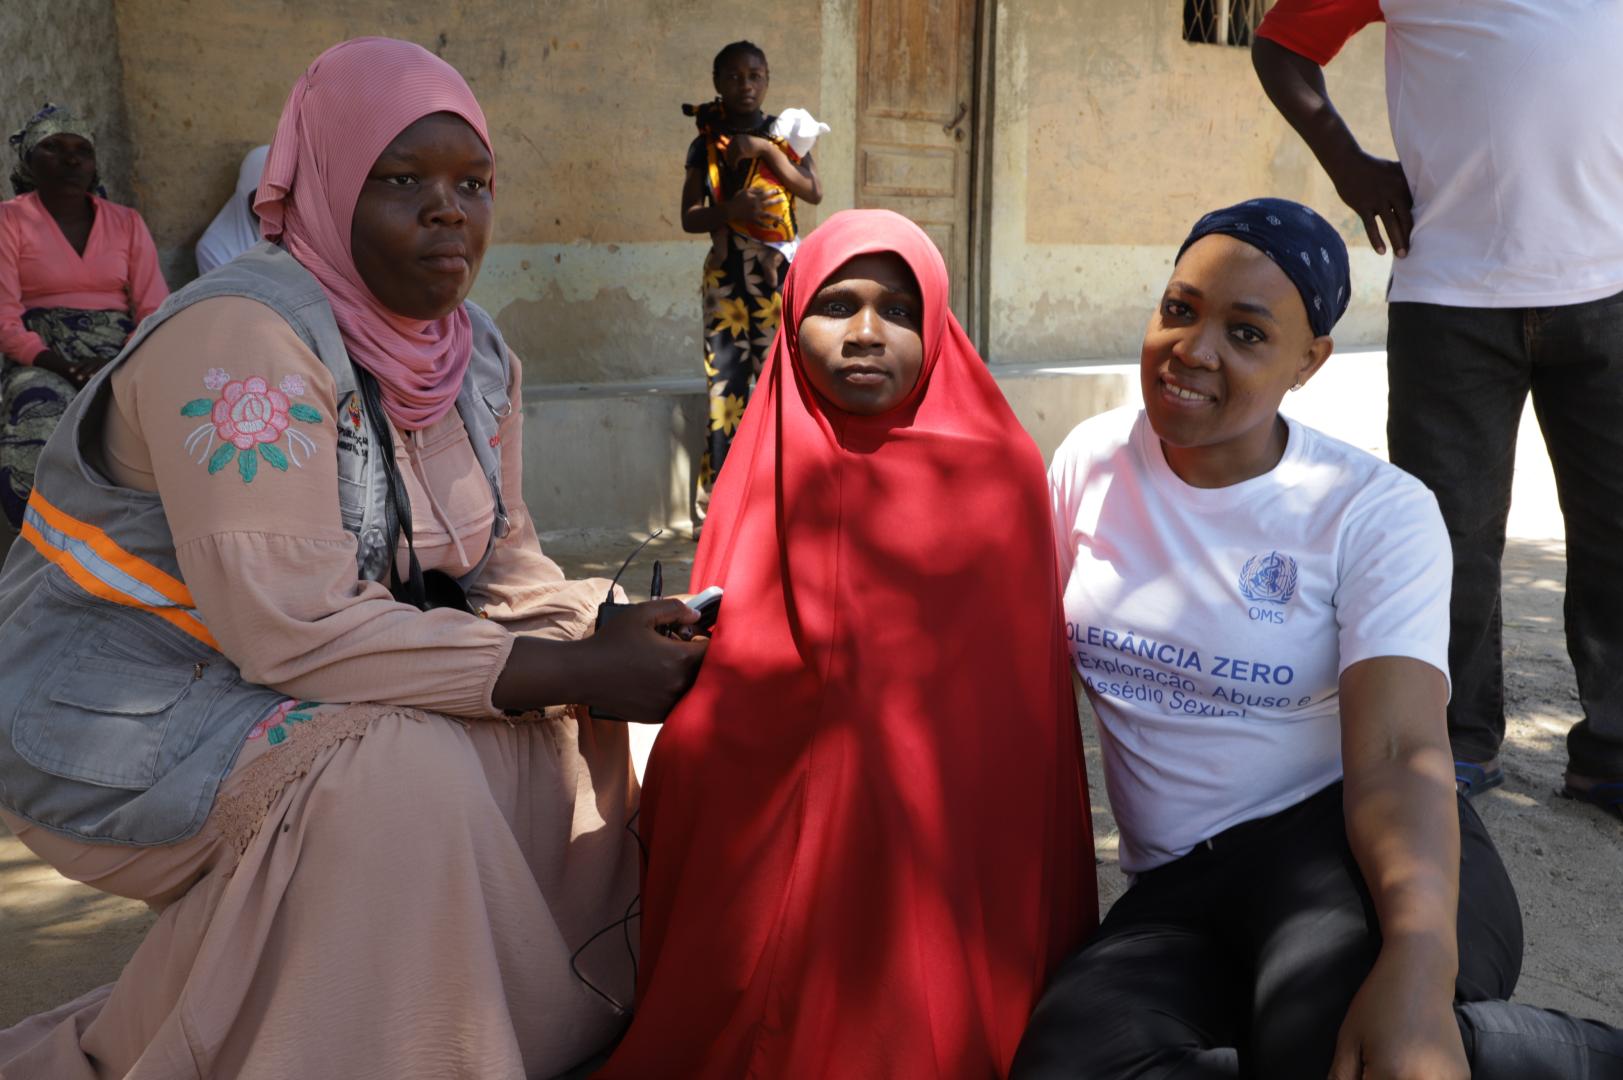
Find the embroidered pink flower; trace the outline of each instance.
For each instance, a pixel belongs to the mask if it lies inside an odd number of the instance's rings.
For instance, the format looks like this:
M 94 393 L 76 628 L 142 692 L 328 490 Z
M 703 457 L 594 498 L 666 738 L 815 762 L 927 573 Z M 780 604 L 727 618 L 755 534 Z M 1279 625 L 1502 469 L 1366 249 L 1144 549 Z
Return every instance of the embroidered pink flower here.
M 280 389 L 271 389 L 263 377 L 253 376 L 248 379 L 230 382 L 223 387 L 220 399 L 215 402 L 210 415 L 217 437 L 241 450 L 247 450 L 259 443 L 274 443 L 289 426 L 289 400 Z
M 231 376 L 223 369 L 216 367 L 208 370 L 202 380 L 206 388 L 212 391 L 217 391 L 231 381 Z
M 275 707 L 266 717 L 255 724 L 247 734 L 247 739 L 256 739 L 262 737 L 268 729 L 282 723 L 296 704 L 294 699 L 288 698 Z
M 179 411 L 182 416 L 204 420 L 185 439 L 185 450 L 213 476 L 234 463 L 244 483 L 253 483 L 262 462 L 283 474 L 291 467 L 300 467 L 317 449 L 311 437 L 290 426 L 290 420 L 314 426 L 324 423 L 321 411 L 308 403 L 289 403 L 289 394 L 301 395 L 308 389 L 303 377 L 292 373 L 279 380 L 279 389 L 272 389 L 265 377 L 253 376 L 234 381 L 221 369 L 212 369 L 204 378 L 212 390 L 218 382 L 218 397 L 201 397 L 184 402 Z M 285 434 L 286 447 L 276 445 Z

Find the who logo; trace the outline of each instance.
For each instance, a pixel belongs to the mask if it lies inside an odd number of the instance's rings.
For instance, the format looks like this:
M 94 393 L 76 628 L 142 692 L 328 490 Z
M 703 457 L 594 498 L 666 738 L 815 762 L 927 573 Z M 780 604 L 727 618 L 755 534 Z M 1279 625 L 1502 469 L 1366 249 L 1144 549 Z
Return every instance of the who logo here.
M 1296 593 L 1298 582 L 1298 563 L 1291 556 L 1275 551 L 1255 555 L 1246 560 L 1239 575 L 1239 590 L 1244 598 L 1255 603 L 1286 605 Z

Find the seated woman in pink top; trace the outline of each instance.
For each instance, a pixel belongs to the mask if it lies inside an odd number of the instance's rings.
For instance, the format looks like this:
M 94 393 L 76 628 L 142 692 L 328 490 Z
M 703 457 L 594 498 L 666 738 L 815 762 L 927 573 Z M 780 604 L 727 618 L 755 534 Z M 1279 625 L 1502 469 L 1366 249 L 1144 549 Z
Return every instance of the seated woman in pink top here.
M 68 110 L 49 103 L 9 140 L 18 155 L 11 181 L 18 198 L 0 204 L 0 352 L 6 357 L 0 382 L 0 507 L 14 527 L 20 525 L 40 450 L 69 402 L 99 367 L 117 355 L 137 323 L 155 310 L 168 294 L 149 232 L 138 211 L 110 202 L 100 195 L 92 127 Z

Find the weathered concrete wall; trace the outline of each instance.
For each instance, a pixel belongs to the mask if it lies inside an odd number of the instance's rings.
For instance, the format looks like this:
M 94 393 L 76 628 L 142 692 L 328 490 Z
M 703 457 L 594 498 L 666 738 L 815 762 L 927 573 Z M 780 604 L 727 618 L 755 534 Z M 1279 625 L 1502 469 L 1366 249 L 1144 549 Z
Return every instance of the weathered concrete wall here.
M 1305 146 L 1266 101 L 1244 48 L 1188 44 L 1181 39 L 1181 6 L 1167 0 L 1004 0 L 998 3 L 992 190 L 989 354 L 995 363 L 1064 362 L 1086 357 L 1137 356 L 1144 327 L 1178 244 L 1201 212 L 1263 193 L 1297 199 L 1318 209 L 1339 226 L 1353 254 L 1354 301 L 1336 336 L 1341 343 L 1371 343 L 1384 338 L 1386 259 L 1371 252 L 1357 218 L 1342 204 Z M 1328 70 L 1331 93 L 1345 117 L 1372 153 L 1392 154 L 1384 104 L 1383 31 L 1378 26 L 1360 34 Z
M 113 0 L 5 0 L 0 5 L 0 134 L 10 135 L 48 100 L 70 107 L 88 117 L 96 125 L 98 161 L 103 182 L 114 200 L 132 204 L 130 138 L 123 100 L 119 42 L 113 13 Z M 0 142 L 0 197 L 11 198 L 9 179 L 13 159 L 9 147 Z
M 525 395 L 525 500 L 542 531 L 605 527 L 622 528 L 686 527 L 691 522 L 695 447 L 707 425 L 707 400 L 702 391 L 688 392 L 669 384 L 640 383 L 569 388 L 556 386 Z M 1137 373 L 1131 364 L 1086 364 L 1061 366 L 1000 365 L 993 369 L 1004 396 L 1047 460 L 1079 420 L 1137 399 Z
M 645 0 L 584 4 L 563 0 L 451 0 L 433 11 L 381 0 L 100 0 L 115 6 L 135 157 L 134 186 L 174 279 L 190 276 L 192 244 L 231 188 L 241 153 L 269 138 L 290 82 L 321 48 L 356 33 L 387 33 L 416 40 L 439 52 L 466 74 L 490 116 L 500 164 L 497 237 L 476 292 L 523 356 L 534 387 L 699 376 L 698 272 L 704 241 L 681 234 L 677 218 L 682 156 L 693 130 L 676 105 L 709 96 L 709 59 L 722 43 L 746 35 L 766 48 L 775 72 L 769 107 L 806 106 L 835 127 L 817 148 L 827 199 L 806 223 L 854 201 L 858 0 L 740 8 L 702 0 Z M 989 357 L 994 363 L 1047 363 L 1136 354 L 1144 321 L 1184 229 L 1204 209 L 1263 192 L 1301 198 L 1341 225 L 1354 253 L 1355 299 L 1339 336 L 1343 343 L 1370 343 L 1383 337 L 1385 260 L 1374 255 L 1306 149 L 1262 97 L 1245 49 L 1187 44 L 1180 38 L 1179 5 L 1169 0 L 987 0 L 996 5 L 988 239 Z M 1388 153 L 1379 27 L 1360 35 L 1330 69 L 1331 88 L 1349 121 L 1373 150 Z M 15 0 L 41 11 L 45 0 Z
M 467 76 L 490 121 L 498 159 L 497 236 L 474 297 L 494 314 L 525 362 L 530 385 L 631 380 L 653 376 L 700 375 L 698 283 L 706 239 L 686 237 L 678 220 L 683 157 L 694 130 L 677 106 L 711 97 L 710 59 L 725 42 L 748 36 L 767 51 L 774 75 L 767 108 L 806 107 L 836 127 L 816 151 L 826 173 L 842 175 L 849 203 L 853 98 L 848 60 L 823 46 L 825 23 L 844 41 L 854 42 L 854 0 L 743 9 L 699 0 L 631 0 L 584 4 L 567 0 L 454 0 L 431 9 L 384 0 L 117 0 L 119 34 L 128 63 L 125 87 L 138 148 L 135 171 L 150 225 L 170 267 L 192 273 L 190 248 L 232 188 L 241 154 L 270 138 L 290 84 L 315 55 L 330 44 L 359 34 L 387 34 L 417 41 L 441 54 Z
M 451 0 L 432 11 L 380 0 L 100 0 L 115 8 L 134 158 L 134 187 L 174 280 L 190 276 L 192 244 L 231 189 L 241 154 L 270 137 L 291 80 L 326 45 L 363 32 L 418 40 L 466 74 L 490 118 L 499 161 L 497 238 L 475 292 L 524 358 L 532 412 L 530 502 L 548 528 L 683 520 L 703 416 L 697 283 L 705 239 L 685 237 L 677 224 L 683 155 L 693 131 L 677 104 L 710 96 L 709 59 L 724 42 L 748 36 L 768 51 L 775 76 L 768 107 L 807 106 L 835 129 L 816 149 L 827 199 L 805 224 L 854 202 L 860 0 L 740 8 L 704 0 L 637 0 L 584 4 L 567 0 Z M 1121 401 L 1124 391 L 1101 372 L 1038 370 L 1087 358 L 1133 356 L 1177 242 L 1202 210 L 1263 192 L 1303 199 L 1338 222 L 1354 249 L 1355 302 L 1338 336 L 1343 344 L 1378 342 L 1384 331 L 1384 260 L 1372 254 L 1307 151 L 1262 97 L 1245 50 L 1181 42 L 1178 4 L 1169 0 L 990 0 L 994 37 L 988 183 L 988 356 L 1045 450 L 1088 413 Z M 1361 35 L 1329 71 L 1337 102 L 1372 150 L 1387 153 L 1380 29 Z

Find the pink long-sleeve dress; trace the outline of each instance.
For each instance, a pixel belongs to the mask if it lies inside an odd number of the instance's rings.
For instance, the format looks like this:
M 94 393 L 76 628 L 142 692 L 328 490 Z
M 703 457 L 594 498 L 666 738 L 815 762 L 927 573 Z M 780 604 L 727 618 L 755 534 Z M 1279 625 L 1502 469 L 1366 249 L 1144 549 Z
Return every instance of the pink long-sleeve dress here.
M 605 934 L 571 961 L 593 935 L 623 918 L 637 890 L 636 842 L 628 827 L 638 796 L 624 725 L 594 721 L 572 707 L 508 719 L 491 706 L 491 691 L 519 632 L 569 639 L 588 635 L 606 581 L 568 581 L 541 549 L 522 497 L 522 410 L 515 407 L 500 428 L 505 503 L 512 521 L 469 598 L 484 620 L 449 611 L 422 612 L 394 601 L 382 585 L 357 580 L 354 540 L 339 521 L 335 443 L 340 424 L 332 376 L 277 315 L 250 299 L 206 299 L 172 317 L 114 374 L 101 463 L 116 483 L 161 494 L 187 586 L 221 648 L 249 678 L 288 696 L 252 730 L 200 834 L 157 849 L 84 844 L 0 813 L 22 842 L 69 877 L 159 908 L 159 919 L 117 982 L 0 1034 L 0 1075 L 9 1080 L 344 1077 L 550 1077 L 595 1054 L 624 1022 L 611 1000 L 629 1003 L 634 974 L 620 933 Z M 495 504 L 456 411 L 424 431 L 394 434 L 421 564 L 458 576 L 476 565 L 491 535 Z M 321 415 L 320 425 L 303 426 L 318 451 L 284 469 L 210 471 L 189 440 L 199 421 L 180 412 L 187 402 L 256 375 Z
M 30 365 L 35 355 L 53 344 L 24 325 L 24 312 L 38 309 L 67 308 L 88 311 L 110 311 L 129 316 L 136 324 L 154 311 L 168 294 L 153 241 L 140 212 L 94 195 L 95 219 L 83 253 L 74 250 L 37 194 L 31 193 L 0 203 L 0 352 L 19 364 Z
M 31 193 L 0 203 L 0 511 L 14 527 L 20 525 L 41 449 L 77 391 L 75 384 L 33 361 L 46 349 L 91 371 L 116 357 L 139 322 L 154 312 L 168 294 L 150 233 L 138 211 L 91 195 L 95 218 L 83 251 L 76 251 L 37 194 Z

